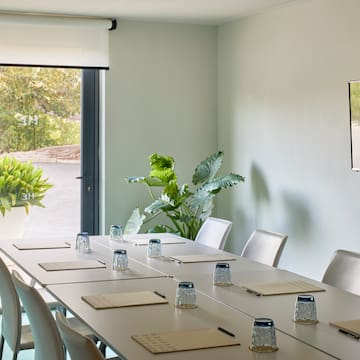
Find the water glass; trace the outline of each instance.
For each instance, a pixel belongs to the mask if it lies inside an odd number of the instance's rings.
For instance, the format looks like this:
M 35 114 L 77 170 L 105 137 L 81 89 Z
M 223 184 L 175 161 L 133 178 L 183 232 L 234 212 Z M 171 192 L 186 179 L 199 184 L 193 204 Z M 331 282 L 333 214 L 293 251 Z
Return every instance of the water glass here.
M 250 349 L 255 352 L 263 353 L 274 352 L 278 350 L 278 348 L 276 345 L 276 339 L 274 323 L 272 319 L 264 318 L 255 318 L 252 329 L 252 337 Z
M 76 243 L 75 248 L 78 252 L 83 253 L 89 253 L 91 252 L 89 235 L 88 236 L 88 232 L 81 232 L 77 234 L 76 239 Z
M 179 283 L 178 282 L 178 286 L 176 290 L 175 305 L 177 308 L 186 309 L 196 308 L 197 307 L 196 302 L 196 294 L 195 287 L 193 282 L 184 281 Z
M 115 250 L 113 254 L 113 270 L 120 271 L 124 271 L 128 269 L 128 260 L 127 251 L 123 249 L 118 249 L 120 250 Z
M 161 240 L 159 239 L 150 239 L 149 242 L 147 252 L 147 256 L 150 257 L 161 257 Z
M 214 275 L 214 285 L 223 287 L 230 286 L 232 285 L 231 278 L 230 267 L 229 263 L 217 263 L 215 268 Z
M 118 240 L 123 240 L 123 227 L 120 225 L 111 225 L 109 235 L 110 233 L 110 239 L 113 240 L 120 241 Z
M 295 305 L 294 318 L 294 322 L 298 323 L 307 324 L 314 324 L 318 322 L 317 319 L 316 306 L 315 299 L 313 295 L 298 295 Z

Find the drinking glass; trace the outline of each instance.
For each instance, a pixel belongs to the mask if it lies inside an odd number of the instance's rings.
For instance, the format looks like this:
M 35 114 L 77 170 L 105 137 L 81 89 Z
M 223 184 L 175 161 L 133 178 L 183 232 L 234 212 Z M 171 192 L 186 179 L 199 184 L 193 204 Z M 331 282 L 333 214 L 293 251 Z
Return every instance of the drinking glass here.
M 189 281 L 183 281 L 179 283 L 178 282 L 178 286 L 176 290 L 175 305 L 177 308 L 186 309 L 196 308 L 197 307 L 196 302 L 196 293 L 194 283 Z
M 217 263 L 214 272 L 214 285 L 223 287 L 230 286 L 232 285 L 231 278 L 230 267 L 229 263 Z
M 81 232 L 77 234 L 76 239 L 76 243 L 75 248 L 78 252 L 83 253 L 89 253 L 91 252 L 89 235 L 88 236 L 88 232 Z
M 159 239 L 150 239 L 149 242 L 147 252 L 147 256 L 150 257 L 161 257 L 161 240 Z
M 110 238 L 111 240 L 115 240 L 120 241 L 118 240 L 123 240 L 123 227 L 120 225 L 111 225 L 110 228 Z
M 252 329 L 252 337 L 250 349 L 255 352 L 263 353 L 274 352 L 278 350 L 278 348 L 276 345 L 276 339 L 274 323 L 272 319 L 266 318 L 255 318 Z
M 294 318 L 294 322 L 304 324 L 314 324 L 318 322 L 317 318 L 316 307 L 315 299 L 313 295 L 298 295 L 295 305 Z
M 118 249 L 120 250 L 115 250 L 113 254 L 113 270 L 120 271 L 124 271 L 128 269 L 128 260 L 127 251 L 123 249 Z

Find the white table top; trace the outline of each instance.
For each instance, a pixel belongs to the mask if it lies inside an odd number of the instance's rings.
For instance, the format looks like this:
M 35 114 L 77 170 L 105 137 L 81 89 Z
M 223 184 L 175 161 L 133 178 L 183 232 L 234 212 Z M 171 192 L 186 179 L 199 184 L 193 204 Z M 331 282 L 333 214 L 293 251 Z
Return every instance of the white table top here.
M 275 322 L 277 329 L 304 342 L 309 345 L 343 359 L 353 359 L 355 354 L 360 353 L 360 341 L 340 333 L 333 327 L 328 325 L 330 321 L 360 319 L 360 297 L 300 276 L 290 272 L 256 263 L 237 256 L 237 261 L 229 261 L 233 281 L 236 286 L 224 288 L 213 286 L 213 274 L 216 263 L 180 264 L 163 260 L 146 258 L 146 247 L 137 246 L 135 251 L 128 250 L 137 260 L 165 273 L 174 275 L 175 279 L 181 281 L 186 280 L 193 281 L 197 289 L 203 293 L 252 317 L 271 317 Z M 255 297 L 239 287 L 243 284 L 248 283 L 281 282 L 303 280 L 327 289 L 325 293 L 314 293 L 316 300 L 319 323 L 315 325 L 304 325 L 296 324 L 292 321 L 296 295 L 287 295 L 264 297 Z M 163 246 L 163 254 L 168 255 L 176 253 L 185 255 L 203 253 L 215 253 L 219 251 L 189 241 L 185 244 Z M 117 244 L 106 237 L 97 237 L 97 241 L 107 247 L 116 247 Z
M 192 280 L 199 291 L 252 317 L 269 317 L 273 319 L 277 329 L 304 342 L 309 345 L 342 359 L 354 359 L 354 354 L 360 353 L 360 341 L 339 333 L 336 328 L 329 325 L 329 321 L 360 319 L 360 297 L 297 275 L 283 270 L 278 270 L 274 272 L 254 272 L 232 273 L 232 278 L 235 285 L 231 287 L 220 287 L 212 285 L 212 275 L 194 274 Z M 301 325 L 293 322 L 294 309 L 297 295 L 259 296 L 247 293 L 240 285 L 247 283 L 265 283 L 295 280 L 303 280 L 326 289 L 325 292 L 312 293 L 316 299 L 318 324 L 314 325 Z
M 154 269 L 175 277 L 178 279 L 184 280 L 193 274 L 212 274 L 216 262 L 192 263 L 178 263 L 168 259 L 169 256 L 180 255 L 215 254 L 228 254 L 237 259 L 236 261 L 228 261 L 234 271 L 277 271 L 272 267 L 254 262 L 236 255 L 215 249 L 207 246 L 201 245 L 189 240 L 181 238 L 171 234 L 139 234 L 142 238 L 177 238 L 186 241 L 184 244 L 166 244 L 162 246 L 162 258 L 147 258 L 147 246 L 135 246 L 131 243 L 122 242 L 109 240 L 109 236 L 100 236 L 92 237 L 91 241 L 107 249 L 112 249 L 125 248 L 131 258 Z M 136 238 L 136 235 L 124 237 L 126 238 Z
M 129 259 L 129 270 L 123 272 L 112 270 L 112 252 L 94 243 L 91 246 L 93 251 L 89 254 L 79 254 L 73 247 L 65 249 L 19 250 L 10 243 L 4 244 L 1 249 L 4 253 L 25 271 L 29 275 L 37 281 L 40 285 L 45 286 L 49 284 L 86 282 L 91 281 L 120 280 L 155 277 L 163 277 L 167 276 L 136 261 Z M 100 259 L 106 262 L 106 268 L 59 271 L 46 271 L 38 264 L 44 262 L 78 261 L 79 260 L 89 260 Z
M 85 321 L 103 339 L 118 353 L 128 359 L 144 360 L 151 359 L 173 360 L 177 359 L 198 360 L 210 360 L 261 359 L 283 360 L 296 359 L 327 359 L 331 357 L 284 334 L 277 332 L 277 344 L 280 351 L 270 354 L 255 354 L 248 349 L 251 333 L 252 319 L 239 312 L 209 298 L 199 293 L 197 295 L 198 309 L 181 310 L 174 308 L 174 301 L 176 282 L 168 278 L 159 278 L 155 279 L 142 279 L 134 281 L 114 281 L 71 284 L 48 285 L 48 290 L 74 313 Z M 200 329 L 221 326 L 236 335 L 242 346 L 236 346 L 154 355 L 149 352 L 131 338 L 131 335 L 192 329 Z M 81 299 L 81 296 L 108 293 L 136 291 L 143 290 L 156 290 L 165 295 L 169 300 L 169 304 L 163 305 L 143 306 L 102 310 L 95 310 Z
M 258 317 L 269 317 L 273 319 L 279 332 L 289 335 L 321 351 L 342 359 L 353 359 L 355 354 L 360 353 L 360 341 L 339 333 L 335 328 L 328 325 L 329 321 L 360 319 L 360 297 L 342 291 L 299 276 L 289 272 L 253 262 L 238 256 L 235 261 L 229 261 L 231 268 L 233 282 L 236 286 L 225 288 L 216 287 L 212 284 L 215 262 L 188 264 L 178 263 L 171 261 L 166 257 L 173 255 L 215 254 L 223 252 L 186 240 L 185 244 L 170 244 L 162 246 L 164 258 L 158 259 L 150 259 L 146 257 L 147 246 L 135 246 L 130 243 L 112 241 L 106 236 L 91 237 L 91 245 L 93 250 L 91 254 L 79 254 L 73 249 L 27 250 L 18 250 L 10 243 L 4 244 L 2 250 L 31 276 L 42 285 L 67 284 L 84 282 L 91 290 L 93 285 L 88 285 L 87 282 L 113 280 L 115 287 L 116 280 L 164 277 L 168 275 L 173 276 L 177 281 L 186 280 L 194 281 L 197 290 L 203 294 L 222 303 L 225 308 L 231 307 L 235 313 L 244 314 L 253 318 Z M 265 297 L 257 297 L 246 292 L 239 287 L 245 283 L 275 282 L 299 279 L 305 280 L 324 287 L 328 290 L 323 293 L 315 293 L 317 305 L 319 324 L 315 325 L 299 325 L 292 322 L 295 300 L 297 295 L 288 295 Z M 96 269 L 67 271 L 47 272 L 38 265 L 39 262 L 58 261 L 68 261 L 80 259 L 99 259 L 105 260 L 109 266 L 105 269 Z M 111 264 L 113 249 L 125 248 L 128 252 L 130 272 L 125 273 L 112 271 Z M 140 238 L 168 238 L 174 236 L 169 234 L 141 234 Z M 76 302 L 76 298 L 62 297 L 62 293 L 58 293 L 59 297 L 67 306 L 72 307 L 72 302 Z M 147 284 L 156 284 L 160 280 L 154 279 L 148 279 Z M 87 321 L 88 312 L 78 314 Z M 127 285 L 133 282 L 121 282 Z M 97 331 L 93 322 L 94 330 Z M 176 327 L 175 323 L 171 325 Z

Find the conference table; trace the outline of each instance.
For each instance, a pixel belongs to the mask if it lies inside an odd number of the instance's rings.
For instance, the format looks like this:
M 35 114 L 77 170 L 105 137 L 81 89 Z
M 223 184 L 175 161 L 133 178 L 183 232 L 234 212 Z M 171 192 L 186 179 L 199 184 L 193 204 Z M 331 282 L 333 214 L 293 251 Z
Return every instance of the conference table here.
M 354 338 L 340 333 L 335 327 L 329 325 L 329 321 L 360 319 L 360 297 L 287 271 L 260 264 L 227 252 L 221 251 L 169 234 L 140 234 L 125 237 L 125 242 L 111 241 L 108 236 L 99 236 L 91 237 L 92 252 L 88 254 L 79 254 L 73 248 L 72 239 L 63 239 L 72 243 L 71 249 L 26 250 L 18 250 L 10 242 L 2 246 L 2 251 L 76 315 L 87 323 L 99 337 L 124 359 L 153 359 L 157 358 L 170 359 L 301 359 L 325 359 L 329 358 L 348 359 L 357 359 L 360 348 L 360 341 Z M 207 328 L 217 328 L 219 325 L 234 334 L 242 345 L 154 355 L 133 340 L 130 336 L 149 333 Z M 294 307 L 297 295 L 256 296 L 245 291 L 241 286 L 251 283 L 270 283 L 302 280 L 322 288 L 324 292 L 313 293 L 316 299 L 319 324 L 313 325 L 294 324 L 293 319 Z M 95 294 L 140 291 L 144 290 L 157 291 L 166 296 L 168 304 L 100 310 L 96 310 L 82 300 L 83 296 Z M 252 353 L 248 348 L 250 343 L 252 322 L 257 317 L 268 317 L 274 320 L 277 331 L 278 352 L 267 354 Z M 186 263 L 173 261 L 172 257 L 197 254 L 223 255 L 234 260 L 227 261 L 231 267 L 233 286 L 227 287 L 213 286 L 213 273 L 216 262 Z M 59 261 L 63 260 L 98 259 L 106 263 L 106 268 L 97 269 L 47 272 L 37 264 L 44 261 Z M 186 310 L 175 309 L 174 300 L 177 281 L 194 281 L 197 292 L 197 308 Z M 129 257 L 129 271 L 124 273 L 112 271 L 111 262 L 113 251 L 121 248 L 126 249 Z M 161 258 L 148 258 L 146 243 L 152 237 L 160 238 L 163 242 Z

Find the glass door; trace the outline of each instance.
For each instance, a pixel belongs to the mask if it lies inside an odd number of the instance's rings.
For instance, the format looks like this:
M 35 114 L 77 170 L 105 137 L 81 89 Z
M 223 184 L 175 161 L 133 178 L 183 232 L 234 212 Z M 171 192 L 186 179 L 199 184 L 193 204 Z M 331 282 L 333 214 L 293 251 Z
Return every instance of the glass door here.
M 35 166 L 40 168 L 53 186 L 46 194 L 42 202 L 45 207 L 31 206 L 25 226 L 24 238 L 28 239 L 73 236 L 81 230 L 94 234 L 98 234 L 98 178 L 99 158 L 98 154 L 99 94 L 99 70 L 23 67 L 5 67 L 0 67 L 0 157 L 8 156 L 13 157 L 23 162 L 32 161 Z

